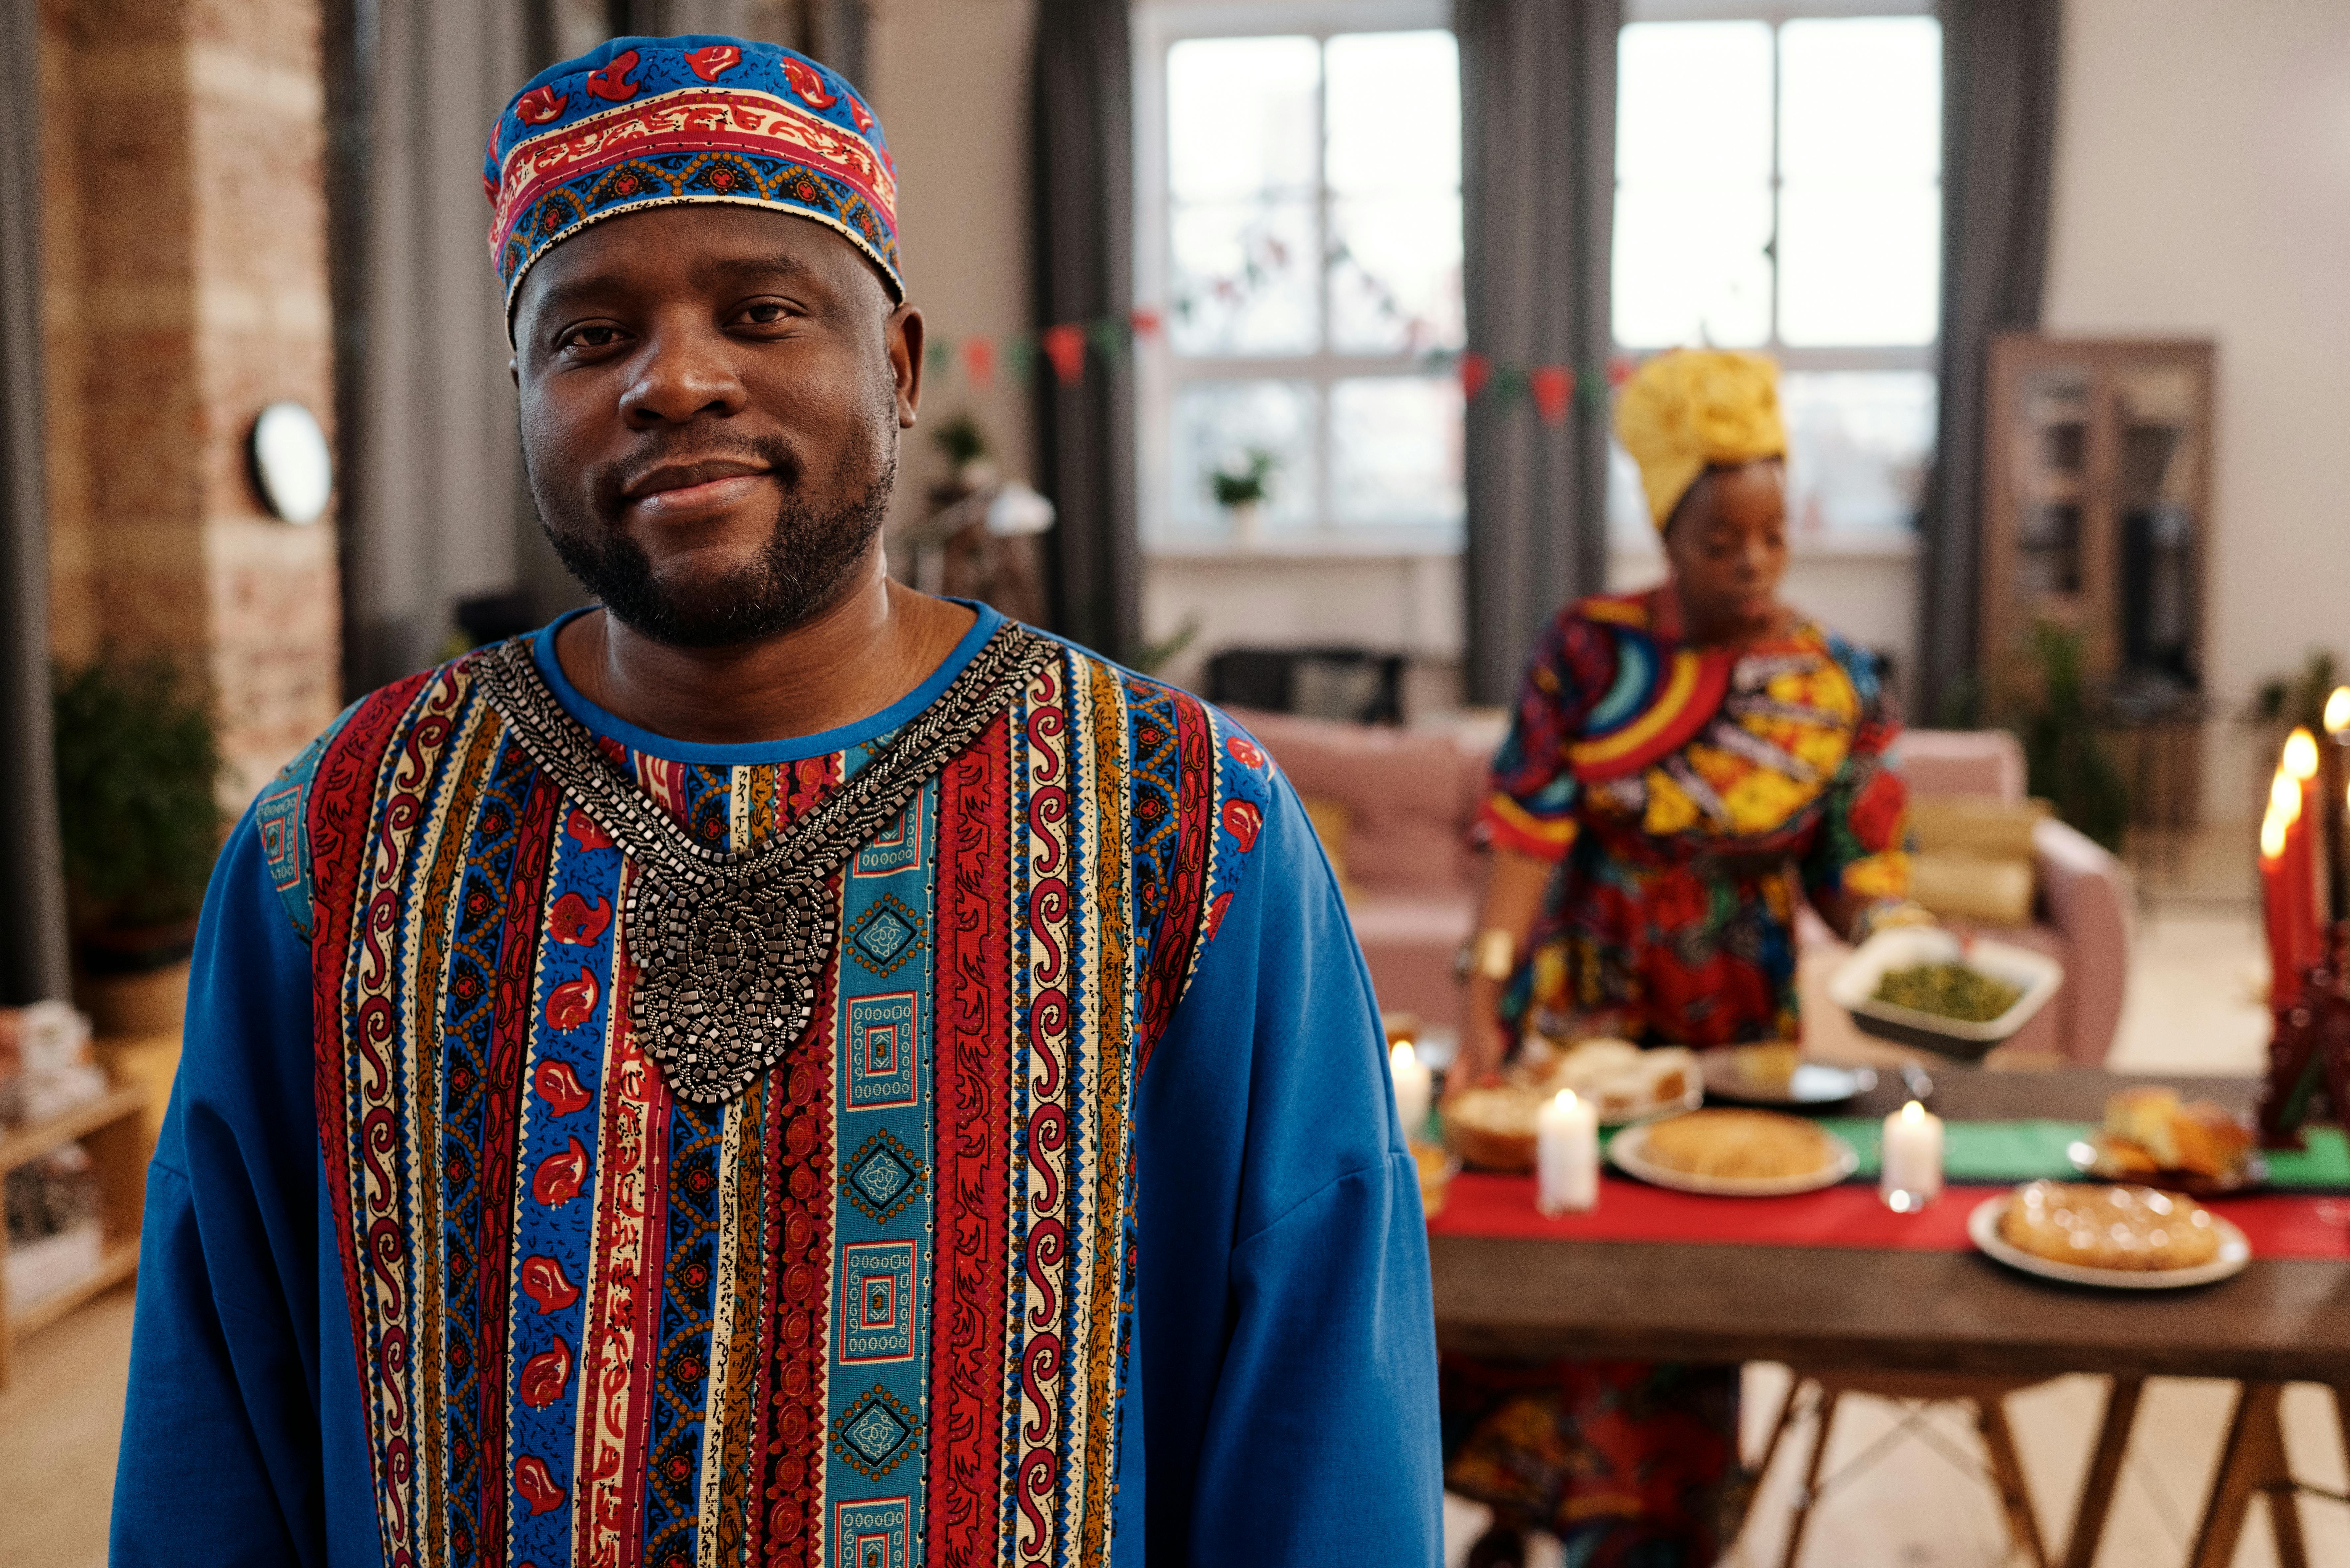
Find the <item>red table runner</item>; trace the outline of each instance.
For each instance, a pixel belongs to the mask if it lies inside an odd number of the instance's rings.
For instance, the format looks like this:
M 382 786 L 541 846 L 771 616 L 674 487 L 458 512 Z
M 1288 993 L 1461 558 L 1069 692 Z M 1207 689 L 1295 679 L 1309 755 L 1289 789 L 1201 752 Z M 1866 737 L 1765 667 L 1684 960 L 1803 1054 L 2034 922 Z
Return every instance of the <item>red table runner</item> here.
M 1451 1185 L 1445 1209 L 1429 1225 L 1430 1234 L 1471 1237 L 1936 1251 L 1970 1251 L 1966 1227 L 1969 1213 L 1999 1187 L 1950 1187 L 1941 1199 L 1918 1215 L 1898 1215 L 1883 1207 L 1871 1185 L 1846 1184 L 1799 1196 L 1764 1199 L 1714 1198 L 1676 1192 L 1612 1177 L 1602 1179 L 1600 1204 L 1591 1212 L 1549 1219 L 1536 1210 L 1532 1177 L 1463 1171 Z M 2350 1259 L 2350 1199 L 2272 1193 L 2216 1202 L 2209 1206 L 2243 1229 L 2256 1259 Z

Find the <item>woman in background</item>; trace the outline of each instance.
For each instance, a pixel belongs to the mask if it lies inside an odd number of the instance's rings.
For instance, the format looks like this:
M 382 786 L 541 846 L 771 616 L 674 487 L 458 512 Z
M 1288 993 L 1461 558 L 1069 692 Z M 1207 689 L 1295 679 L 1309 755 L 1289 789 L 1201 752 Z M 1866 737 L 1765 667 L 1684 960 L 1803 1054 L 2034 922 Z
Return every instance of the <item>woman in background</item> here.
M 1887 919 L 1909 920 L 1902 781 L 1883 765 L 1898 724 L 1870 657 L 1777 601 L 1785 561 L 1783 428 L 1773 365 L 1753 355 L 1686 349 L 1650 359 L 1618 395 L 1616 430 L 1640 472 L 1671 574 L 1645 592 L 1586 598 L 1562 610 L 1535 649 L 1474 836 L 1488 862 L 1477 931 L 1466 951 L 1462 1046 L 1450 1088 L 1492 1081 L 1528 1030 L 1561 1043 L 1596 1035 L 1693 1047 L 1798 1038 L 1794 924 L 1797 897 L 1807 897 L 1834 929 L 1856 940 Z M 1734 1532 L 1747 1490 L 1737 1452 L 1737 1369 L 1587 1359 L 1521 1366 L 1448 1358 L 1443 1371 L 1447 1485 L 1495 1509 L 1496 1523 L 1470 1557 L 1480 1567 L 1522 1561 L 1525 1531 L 1543 1527 L 1565 1541 L 1577 1566 L 1711 1564 Z

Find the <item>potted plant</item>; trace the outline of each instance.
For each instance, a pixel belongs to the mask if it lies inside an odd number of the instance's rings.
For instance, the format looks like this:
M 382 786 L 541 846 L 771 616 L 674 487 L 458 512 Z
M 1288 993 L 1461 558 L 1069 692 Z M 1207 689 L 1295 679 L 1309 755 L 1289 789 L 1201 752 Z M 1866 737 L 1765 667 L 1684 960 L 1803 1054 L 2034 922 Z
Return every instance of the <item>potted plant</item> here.
M 207 705 L 186 691 L 177 670 L 166 659 L 125 660 L 109 657 L 55 678 L 54 732 L 63 857 L 75 950 L 78 998 L 103 1034 L 159 1033 L 178 1028 L 197 918 L 221 838 L 222 815 L 214 794 L 221 759 Z
M 2128 788 L 2098 732 L 2100 710 L 2083 670 L 2085 637 L 2078 630 L 2043 620 L 2033 627 L 2032 646 L 2033 677 L 2026 689 L 2014 694 L 2006 726 L 2022 741 L 2026 759 L 2028 790 L 2032 795 L 2050 801 L 2062 819 L 2108 849 L 2119 852 L 2131 814 Z
M 973 417 L 966 410 L 951 418 L 937 430 L 932 440 L 952 466 L 955 484 L 964 493 L 972 493 L 991 487 L 998 477 L 997 467 L 989 456 L 985 436 Z
M 1219 468 L 1210 476 L 1215 502 L 1227 512 L 1235 539 L 1243 544 L 1254 541 L 1260 512 L 1278 462 L 1272 453 L 1262 449 L 1249 448 L 1238 468 Z

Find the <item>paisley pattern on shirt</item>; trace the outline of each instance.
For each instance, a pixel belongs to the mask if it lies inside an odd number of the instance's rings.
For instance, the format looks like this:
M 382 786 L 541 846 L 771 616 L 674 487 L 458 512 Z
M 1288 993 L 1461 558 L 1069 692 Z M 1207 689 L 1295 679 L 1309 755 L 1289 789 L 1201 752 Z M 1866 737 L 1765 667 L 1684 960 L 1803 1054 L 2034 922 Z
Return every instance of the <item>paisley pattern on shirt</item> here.
M 1263 754 L 1202 703 L 1066 648 L 831 880 L 843 938 L 820 982 L 816 1020 L 779 1064 L 723 1106 L 678 1100 L 628 1024 L 640 964 L 618 918 L 636 871 L 628 853 L 532 763 L 463 659 L 367 699 L 276 785 L 286 850 L 272 865 L 312 951 L 320 1139 L 340 1244 L 387 1564 L 1069 1564 L 1107 1560 L 1135 1278 L 1129 1121 L 1135 1082 L 1245 867 L 1272 787 Z M 632 784 L 702 838 L 739 852 L 782 830 L 871 761 L 887 736 L 825 757 L 754 765 L 689 764 L 602 742 Z

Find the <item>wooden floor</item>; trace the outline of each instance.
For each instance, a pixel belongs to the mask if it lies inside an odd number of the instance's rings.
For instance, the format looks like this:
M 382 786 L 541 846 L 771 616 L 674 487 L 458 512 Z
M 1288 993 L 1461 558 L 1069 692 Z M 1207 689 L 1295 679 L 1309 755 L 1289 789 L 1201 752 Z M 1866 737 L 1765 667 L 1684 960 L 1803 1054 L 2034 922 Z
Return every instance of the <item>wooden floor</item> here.
M 117 1288 L 24 1341 L 10 1386 L 0 1393 L 0 1568 L 101 1568 L 106 1560 L 106 1532 L 125 1388 L 132 1310 L 131 1290 Z
M 130 1326 L 130 1293 L 118 1290 L 23 1343 L 15 1382 L 0 1397 L 0 1568 L 96 1568 L 102 1563 Z M 2252 1072 L 2262 1025 L 2258 932 L 2230 843 L 2171 874 L 2140 914 L 2137 961 L 2113 1064 L 2144 1071 Z M 1831 1485 L 1814 1514 L 1803 1560 L 1809 1568 L 1982 1568 L 2007 1563 L 1994 1495 L 1975 1473 L 1976 1449 L 1958 1411 L 1935 1411 L 1928 1438 L 1905 1437 L 1856 1473 Z M 2232 1401 L 2231 1385 L 2160 1379 L 2149 1386 L 2099 1561 L 2100 1568 L 2142 1568 L 2182 1563 Z M 2061 1552 L 2103 1389 L 2094 1379 L 2068 1378 L 2018 1395 L 2009 1405 L 2043 1537 Z M 2288 1444 L 2300 1479 L 2337 1490 L 2350 1490 L 2339 1428 L 2324 1390 L 2295 1386 L 2284 1401 Z M 1795 1470 L 1785 1455 L 1765 1484 L 1754 1527 L 1725 1560 L 1725 1568 L 1775 1568 Z M 1893 1405 L 1852 1398 L 1840 1412 L 1826 1472 L 1833 1475 L 1877 1446 L 1901 1419 Z M 2350 1506 L 2305 1499 L 2300 1508 L 2312 1563 L 2350 1564 Z M 1785 1372 L 1760 1365 L 1746 1373 L 1748 1423 L 1757 1428 L 1776 1407 Z M 1447 1508 L 1449 1556 L 1456 1564 L 1482 1525 L 1482 1511 L 1452 1499 Z M 2265 1568 L 2275 1560 L 2258 1502 L 2235 1568 Z M 1565 1562 L 1555 1543 L 1540 1542 L 1536 1563 L 1557 1568 Z M 1761 1448 L 1760 1429 L 1748 1432 L 1750 1453 Z

